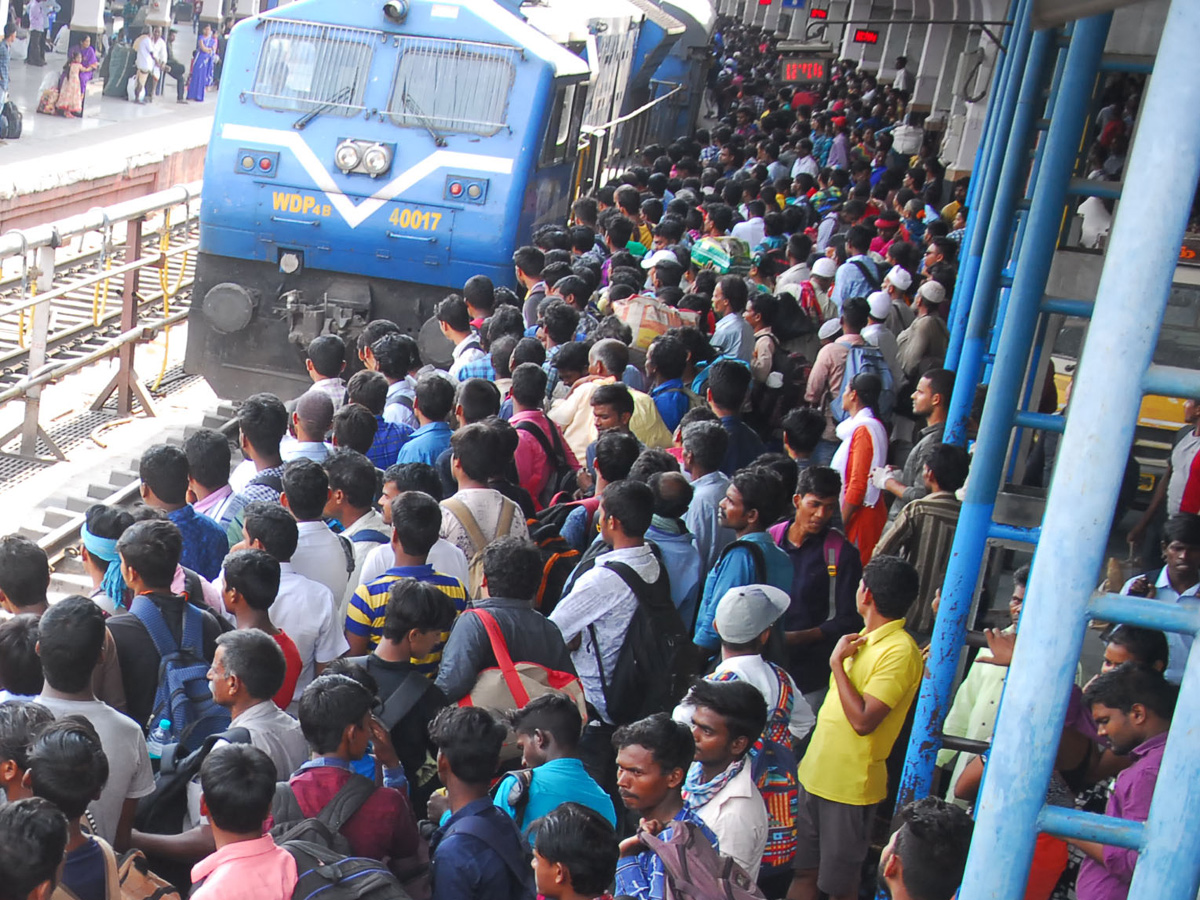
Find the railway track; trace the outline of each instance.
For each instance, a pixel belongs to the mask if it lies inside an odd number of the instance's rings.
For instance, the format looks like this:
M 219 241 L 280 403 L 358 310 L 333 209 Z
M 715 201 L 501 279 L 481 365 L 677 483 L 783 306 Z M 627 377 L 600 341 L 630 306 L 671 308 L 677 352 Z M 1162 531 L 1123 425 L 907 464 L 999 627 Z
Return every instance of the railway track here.
M 106 253 L 95 251 L 57 262 L 52 289 L 63 293 L 51 300 L 50 329 L 47 338 L 47 364 L 63 363 L 90 353 L 121 332 L 120 324 L 124 276 L 117 274 L 98 281 L 94 280 L 124 262 L 125 247 L 117 244 Z M 198 222 L 194 219 L 170 228 L 164 274 L 160 265 L 152 264 L 139 271 L 138 307 L 141 318 L 163 310 L 165 284 L 169 307 L 173 313 L 190 306 L 195 252 L 172 252 L 198 241 Z M 26 377 L 32 322 L 32 315 L 4 313 L 36 291 L 32 269 L 24 278 L 16 276 L 0 281 L 0 389 Z M 162 234 L 154 233 L 142 237 L 141 256 L 157 255 L 162 249 Z

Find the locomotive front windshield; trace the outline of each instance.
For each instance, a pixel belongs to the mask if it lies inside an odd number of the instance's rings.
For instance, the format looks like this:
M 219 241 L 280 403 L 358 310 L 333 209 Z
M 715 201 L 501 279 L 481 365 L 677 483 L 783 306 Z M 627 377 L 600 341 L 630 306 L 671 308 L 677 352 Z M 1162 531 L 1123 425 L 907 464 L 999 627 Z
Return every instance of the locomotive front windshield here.
M 366 109 L 363 102 L 373 53 L 370 31 L 309 23 L 274 21 L 268 26 L 271 30 L 265 38 L 252 95 L 258 105 L 264 108 L 349 116 Z
M 463 133 L 487 136 L 497 133 L 507 122 L 508 99 L 515 76 L 515 63 L 520 53 L 518 47 L 438 39 L 409 39 L 401 42 L 388 113 L 393 123 L 402 127 L 425 128 L 441 133 Z

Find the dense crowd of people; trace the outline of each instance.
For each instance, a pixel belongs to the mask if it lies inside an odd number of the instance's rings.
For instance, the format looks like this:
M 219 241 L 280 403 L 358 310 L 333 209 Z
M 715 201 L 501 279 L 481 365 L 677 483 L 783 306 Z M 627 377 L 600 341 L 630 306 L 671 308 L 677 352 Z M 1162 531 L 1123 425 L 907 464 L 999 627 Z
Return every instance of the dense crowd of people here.
M 969 469 L 967 451 L 941 440 L 954 378 L 943 366 L 966 183 L 948 184 L 932 144 L 896 149 L 913 79 L 902 58 L 891 83 L 842 63 L 828 89 L 802 93 L 772 86 L 770 37 L 722 20 L 709 96 L 718 124 L 660 148 L 574 204 L 570 222 L 541 226 L 513 258 L 519 294 L 478 275 L 440 303 L 420 343 L 386 320 L 370 321 L 352 345 L 325 334 L 306 347 L 311 387 L 291 404 L 261 392 L 240 404 L 237 449 L 211 429 L 147 449 L 140 461 L 141 503 L 131 509 L 90 508 L 79 554 L 95 590 L 48 604 L 49 562 L 36 544 L 15 535 L 0 539 L 0 602 L 13 616 L 0 625 L 0 898 L 109 898 L 120 851 L 144 854 L 140 878 L 208 900 L 310 897 L 315 876 L 332 896 L 456 900 L 707 897 L 855 898 L 874 884 L 899 900 L 951 900 L 962 876 L 985 755 L 943 754 L 949 794 L 893 810 L 898 764 Z M 1186 652 L 1157 633 L 1122 626 L 1106 632 L 1106 671 L 1073 693 L 1048 802 L 1100 802 L 1113 815 L 1144 820 Z M 1067 844 L 1043 835 L 1030 875 L 1030 899 L 1072 889 L 1081 900 L 1125 898 L 1137 852 L 1078 841 L 1078 884 Z M 1011 628 L 993 632 L 960 687 L 945 733 L 989 740 L 1024 594 L 1024 570 L 1016 572 Z M 1200 518 L 1183 513 L 1165 523 L 1166 567 L 1125 587 L 1167 601 L 1194 595 L 1200 580 Z

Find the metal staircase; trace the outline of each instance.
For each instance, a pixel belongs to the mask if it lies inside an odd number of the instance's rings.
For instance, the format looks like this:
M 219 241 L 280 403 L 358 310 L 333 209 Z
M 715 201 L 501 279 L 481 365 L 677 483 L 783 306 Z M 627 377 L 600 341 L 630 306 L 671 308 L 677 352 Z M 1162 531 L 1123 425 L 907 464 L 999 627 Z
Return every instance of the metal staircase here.
M 1123 185 L 1073 178 L 1098 74 L 1122 67 L 1102 59 L 1112 14 L 1081 20 L 1062 31 L 1030 31 L 1033 0 L 1016 0 L 968 201 L 971 213 L 951 322 L 952 342 L 946 365 L 957 372 L 945 440 L 962 444 L 976 388 L 986 371 L 988 390 L 929 659 L 929 676 L 922 684 L 898 802 L 928 794 L 981 566 L 989 538 L 1036 548 L 1016 653 L 1010 670 L 977 812 L 977 826 L 960 900 L 1017 900 L 1022 897 L 1038 831 L 1141 850 L 1129 897 L 1162 900 L 1194 900 L 1200 883 L 1200 665 L 1187 668 L 1148 823 L 1135 823 L 1043 805 L 1087 620 L 1092 617 L 1191 634 L 1200 630 L 1200 614 L 1171 605 L 1117 595 L 1093 596 L 1143 394 L 1200 397 L 1200 372 L 1151 364 L 1200 167 L 1200 2 L 1173 0 L 1142 106 Z M 1096 300 L 1047 298 L 1046 287 L 1069 196 L 1120 197 Z M 1024 527 L 994 520 L 1010 448 L 1022 428 L 1064 432 L 1042 524 Z M 1067 419 L 1027 410 L 1047 315 L 1091 316 Z

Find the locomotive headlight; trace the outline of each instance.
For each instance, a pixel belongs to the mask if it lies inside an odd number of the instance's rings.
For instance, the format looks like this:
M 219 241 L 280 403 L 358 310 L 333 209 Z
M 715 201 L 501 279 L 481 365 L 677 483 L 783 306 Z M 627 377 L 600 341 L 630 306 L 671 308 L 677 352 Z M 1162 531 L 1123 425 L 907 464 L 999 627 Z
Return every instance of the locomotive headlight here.
M 373 145 L 365 150 L 362 156 L 362 166 L 368 174 L 374 177 L 385 173 L 390 165 L 391 159 L 388 149 L 380 145 Z
M 360 152 L 358 147 L 351 141 L 344 141 L 335 149 L 335 165 L 344 172 L 348 172 L 358 166 L 360 162 Z

